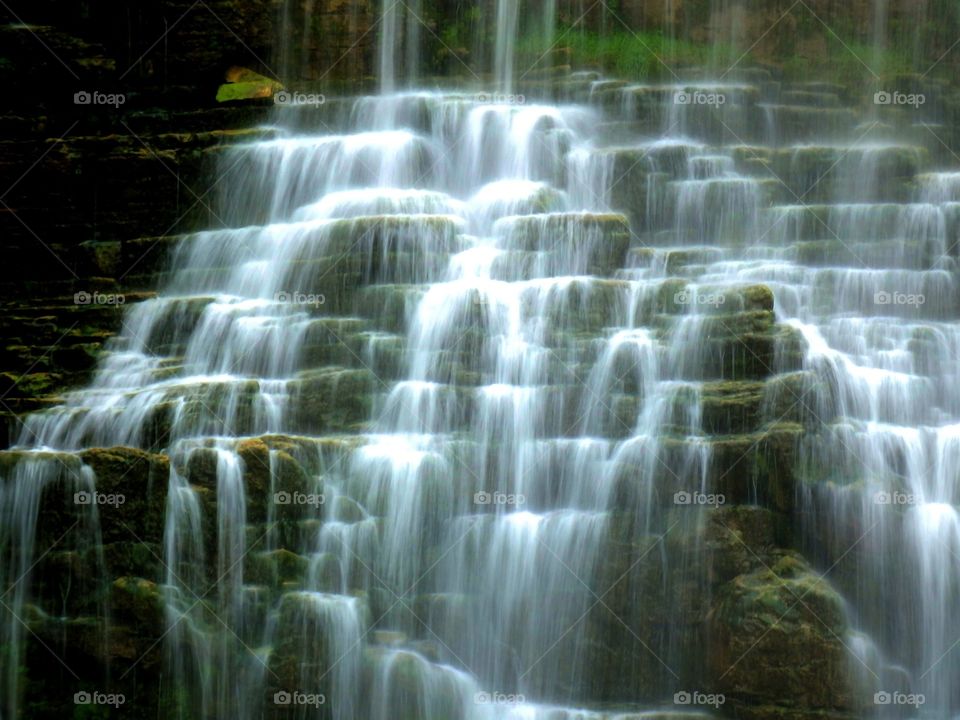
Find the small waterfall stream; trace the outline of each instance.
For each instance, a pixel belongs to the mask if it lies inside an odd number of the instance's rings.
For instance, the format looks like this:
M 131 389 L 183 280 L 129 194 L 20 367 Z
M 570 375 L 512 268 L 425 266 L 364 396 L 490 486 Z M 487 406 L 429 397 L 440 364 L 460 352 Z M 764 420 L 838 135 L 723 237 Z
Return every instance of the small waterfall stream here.
M 573 74 L 566 98 L 502 103 L 468 91 L 399 91 L 416 82 L 417 4 L 384 4 L 379 95 L 346 100 L 309 121 L 295 108 L 278 113 L 269 138 L 228 150 L 222 214 L 228 226 L 186 236 L 171 259 L 171 278 L 155 298 L 133 305 L 92 383 L 27 419 L 0 488 L 0 580 L 15 589 L 0 609 L 3 718 L 16 719 L 24 638 L 43 489 L 61 483 L 68 494 L 97 492 L 97 478 L 77 454 L 94 447 L 161 447 L 170 460 L 163 535 L 164 673 L 170 713 L 179 718 L 271 718 L 271 703 L 291 704 L 289 717 L 449 720 L 615 720 L 700 717 L 732 710 L 678 706 L 677 692 L 709 685 L 704 637 L 683 618 L 694 595 L 711 604 L 710 517 L 736 479 L 730 454 L 787 428 L 796 442 L 795 520 L 806 556 L 843 596 L 843 643 L 865 699 L 852 716 L 901 717 L 869 705 L 876 692 L 922 692 L 930 718 L 960 713 L 960 616 L 953 612 L 960 589 L 960 365 L 956 239 L 960 230 L 960 172 L 938 167 L 918 142 L 821 120 L 847 113 L 831 88 L 782 88 L 748 73 L 723 82 L 611 83 L 597 74 Z M 500 1 L 492 68 L 496 89 L 508 92 L 517 75 L 518 2 Z M 83 504 L 66 544 L 98 547 L 102 506 Z M 299 564 L 300 574 L 269 591 L 252 560 Z M 773 503 L 751 475 L 741 504 Z M 735 418 L 738 393 L 757 397 L 750 419 Z M 643 646 L 635 656 L 609 649 L 630 634 Z M 619 608 L 613 619 L 596 620 L 607 601 Z M 626 577 L 623 599 L 607 596 Z

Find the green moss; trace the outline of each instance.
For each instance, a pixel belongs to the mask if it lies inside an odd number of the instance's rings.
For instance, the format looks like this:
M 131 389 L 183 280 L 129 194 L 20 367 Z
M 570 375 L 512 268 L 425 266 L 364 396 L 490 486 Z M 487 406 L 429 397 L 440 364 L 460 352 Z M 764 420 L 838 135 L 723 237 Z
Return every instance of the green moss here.
M 276 587 L 289 583 L 299 586 L 307 572 L 309 563 L 306 558 L 284 549 L 278 549 L 269 552 L 257 553 L 251 553 L 247 562 L 246 573 L 248 582 L 255 582 L 265 585 Z
M 842 32 L 823 32 L 822 26 L 811 28 L 811 32 L 820 32 L 826 42 L 816 53 L 798 53 L 787 56 L 783 62 L 784 73 L 787 78 L 803 80 L 812 77 L 828 77 L 841 84 L 855 86 L 862 83 L 864 78 L 872 73 L 881 76 L 893 75 L 912 71 L 915 65 L 909 53 L 896 49 L 878 49 L 872 45 L 851 38 Z
M 131 620 L 145 624 L 145 632 L 155 632 L 162 627 L 164 606 L 162 594 L 157 584 L 146 579 L 134 577 L 121 577 L 114 580 L 112 596 L 114 610 L 126 620 Z
M 277 92 L 284 88 L 280 83 L 247 69 L 237 67 L 234 72 L 229 73 L 228 82 L 219 87 L 216 98 L 217 102 L 227 102 L 245 100 L 270 98 Z
M 672 68 L 679 66 L 703 65 L 716 53 L 729 54 L 734 51 L 730 47 L 673 39 L 658 31 L 643 31 L 635 33 L 626 30 L 601 33 L 588 32 L 578 28 L 559 28 L 558 35 L 563 35 L 565 44 L 570 47 L 573 66 L 598 66 L 625 78 L 634 79 L 663 76 L 672 77 Z M 520 50 L 532 51 L 531 44 L 537 43 L 539 39 L 531 39 L 524 43 L 520 43 Z

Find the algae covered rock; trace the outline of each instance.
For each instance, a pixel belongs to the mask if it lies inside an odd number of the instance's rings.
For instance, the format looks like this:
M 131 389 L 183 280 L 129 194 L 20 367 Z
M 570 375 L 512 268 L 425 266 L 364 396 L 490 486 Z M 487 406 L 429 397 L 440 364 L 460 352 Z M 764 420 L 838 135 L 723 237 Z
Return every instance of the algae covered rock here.
M 290 592 L 284 595 L 279 605 L 275 641 L 267 661 L 267 717 L 280 719 L 292 716 L 282 701 L 287 695 L 302 694 L 314 702 L 303 703 L 311 706 L 306 717 L 328 718 L 342 712 L 344 717 L 356 716 L 353 698 L 346 694 L 338 696 L 339 682 L 360 672 L 362 651 L 361 638 L 368 630 L 369 619 L 366 604 L 361 599 L 313 592 Z
M 227 102 L 264 99 L 273 97 L 275 93 L 283 89 L 282 84 L 246 68 L 238 67 L 231 67 L 226 74 L 227 82 L 219 87 L 216 97 L 217 102 Z
M 848 630 L 843 601 L 837 592 L 796 555 L 785 554 L 775 563 L 738 576 L 721 588 L 708 617 L 710 644 L 709 667 L 717 689 L 736 707 L 751 706 L 745 717 L 831 717 L 830 713 L 842 714 L 852 708 L 853 696 L 848 670 L 849 661 L 843 639 Z M 778 715 L 776 708 L 802 713 Z M 764 705 L 772 708 L 767 715 L 760 710 Z
M 160 544 L 163 538 L 166 497 L 169 479 L 169 459 L 164 455 L 127 447 L 89 449 L 80 454 L 81 460 L 94 471 L 97 498 L 114 498 L 116 502 L 98 503 L 101 530 L 104 544 L 114 541 L 140 541 Z
M 139 577 L 120 577 L 113 581 L 110 598 L 111 602 L 112 620 L 131 627 L 143 636 L 159 635 L 164 629 L 164 604 L 162 592 L 157 583 Z
M 308 433 L 322 433 L 337 430 L 358 429 L 360 425 L 369 419 L 371 407 L 371 391 L 374 387 L 374 379 L 369 371 L 334 368 L 303 372 L 291 385 L 291 395 L 293 399 L 292 417 L 291 421 L 300 431 Z

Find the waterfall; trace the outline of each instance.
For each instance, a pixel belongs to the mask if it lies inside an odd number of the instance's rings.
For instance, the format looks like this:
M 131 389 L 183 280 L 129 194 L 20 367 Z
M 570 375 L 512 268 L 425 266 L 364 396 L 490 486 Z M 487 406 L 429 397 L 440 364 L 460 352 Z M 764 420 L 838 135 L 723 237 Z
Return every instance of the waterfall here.
M 623 720 L 718 717 L 908 717 L 874 698 L 922 695 L 930 718 L 960 713 L 957 598 L 960 594 L 960 336 L 956 241 L 960 232 L 960 172 L 934 164 L 925 146 L 887 131 L 863 141 L 851 118 L 868 114 L 837 88 L 775 79 L 765 66 L 736 81 L 700 77 L 636 83 L 576 73 L 557 81 L 557 94 L 504 103 L 467 89 L 412 90 L 423 53 L 422 4 L 385 1 L 379 31 L 379 96 L 345 98 L 321 118 L 278 108 L 268 135 L 223 150 L 222 226 L 181 237 L 155 297 L 131 305 L 90 383 L 26 418 L 15 447 L 0 458 L 0 578 L 11 590 L 0 605 L 1 718 L 22 718 L 29 689 L 21 676 L 30 636 L 61 637 L 75 597 L 50 580 L 45 523 L 69 518 L 65 549 L 102 607 L 76 608 L 77 617 L 101 619 L 94 636 L 106 646 L 116 591 L 111 562 L 132 577 L 148 554 L 159 611 L 156 657 L 111 671 L 108 680 L 161 676 L 157 714 L 183 718 L 422 718 L 426 720 Z M 117 560 L 128 525 L 86 498 L 111 478 L 91 449 L 117 446 L 165 458 L 159 541 Z M 535 23 L 516 0 L 497 0 L 491 83 L 496 93 L 523 89 L 517 46 L 528 23 L 550 48 L 558 5 L 549 1 Z
M 494 65 L 494 75 L 497 87 L 504 93 L 510 93 L 513 85 L 515 45 L 517 39 L 518 25 L 520 17 L 520 3 L 510 0 L 497 0 L 495 32 Z
M 398 53 L 400 39 L 399 4 L 390 0 L 383 0 L 383 9 L 381 15 L 381 36 L 379 46 L 379 74 L 382 92 L 387 93 L 395 91 L 397 82 L 397 67 L 400 57 Z
M 871 44 L 873 52 L 872 72 L 877 75 L 883 74 L 883 69 L 884 52 L 888 45 L 888 31 L 889 9 L 890 0 L 872 0 L 872 15 Z
M 478 25 L 478 37 L 469 42 L 468 65 L 477 67 L 470 72 L 492 72 L 495 90 L 502 94 L 511 94 L 518 75 L 525 76 L 524 68 L 518 68 L 518 41 L 529 38 L 536 40 L 527 47 L 523 56 L 531 64 L 527 71 L 542 67 L 554 47 L 558 19 L 557 0 L 545 0 L 540 7 L 528 7 L 515 0 L 497 0 L 495 12 L 491 12 L 487 23 Z M 402 87 L 412 87 L 416 85 L 426 46 L 439 42 L 445 52 L 452 51 L 430 26 L 421 0 L 406 2 L 382 0 L 379 24 L 378 74 L 381 93 L 391 93 Z M 492 44 L 488 50 L 485 33 L 489 33 Z
M 393 93 L 400 87 L 412 86 L 417 82 L 418 71 L 423 55 L 423 44 L 421 38 L 426 21 L 421 0 L 410 0 L 406 2 L 397 2 L 397 0 L 383 0 L 379 19 L 380 27 L 378 75 L 380 82 L 380 90 L 384 93 Z
M 545 53 L 553 49 L 557 32 L 557 23 L 558 19 L 557 12 L 557 0 L 545 0 L 543 7 L 542 24 L 543 22 L 543 47 Z
M 4 480 L 0 493 L 0 576 L 5 589 L 0 606 L 0 680 L 3 688 L 3 697 L 0 709 L 3 717 L 17 717 L 19 699 L 22 693 L 20 663 L 25 644 L 33 631 L 23 619 L 30 616 L 31 582 L 41 560 L 39 534 L 44 497 L 54 487 L 62 488 L 71 500 L 72 507 L 67 510 L 75 517 L 65 536 L 58 539 L 76 554 L 94 552 L 91 573 L 103 572 L 103 559 L 97 502 L 90 500 L 96 491 L 94 474 L 74 457 L 49 453 L 38 453 L 17 464 Z M 101 617 L 99 629 L 100 638 L 105 639 L 109 630 L 109 618 L 106 607 L 97 608 Z M 78 592 L 94 595 L 92 587 L 83 582 Z M 78 601 L 64 598 L 61 609 L 65 610 Z
M 405 34 L 405 66 L 407 70 L 407 82 L 411 85 L 415 84 L 418 78 L 418 68 L 423 56 L 421 37 L 425 23 L 423 7 L 423 0 L 410 0 L 405 6 L 407 12 Z

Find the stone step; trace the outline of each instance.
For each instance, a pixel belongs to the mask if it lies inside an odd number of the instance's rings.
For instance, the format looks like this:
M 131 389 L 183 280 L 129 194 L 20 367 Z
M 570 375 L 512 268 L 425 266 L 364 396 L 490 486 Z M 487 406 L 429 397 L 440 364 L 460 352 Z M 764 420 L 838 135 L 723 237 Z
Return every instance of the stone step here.
M 786 247 L 756 246 L 746 249 L 745 256 L 749 259 L 780 260 L 815 267 L 846 267 L 880 269 L 930 270 L 935 269 L 954 269 L 955 260 L 942 254 L 941 243 L 928 239 L 912 240 L 904 239 L 882 240 L 858 240 L 827 238 L 829 239 L 798 241 Z
M 787 190 L 785 202 L 801 197 L 807 205 L 822 202 L 884 201 L 905 202 L 913 196 L 915 178 L 930 164 L 926 148 L 915 146 L 883 145 L 843 145 L 829 146 L 804 145 L 777 149 L 761 147 L 734 147 L 732 152 L 738 171 L 762 177 L 773 177 L 783 184 Z
M 643 113 L 643 109 L 663 105 L 673 105 L 693 107 L 700 105 L 707 105 L 711 99 L 718 99 L 717 105 L 750 106 L 756 104 L 760 98 L 759 88 L 754 85 L 739 83 L 712 83 L 680 82 L 667 85 L 629 85 L 615 90 L 619 96 L 618 100 L 626 107 Z
M 765 238 L 784 245 L 794 242 L 836 236 L 844 240 L 893 240 L 930 238 L 942 242 L 944 252 L 951 248 L 953 238 L 960 229 L 960 206 L 937 206 L 929 204 L 857 203 L 832 205 L 822 204 L 791 204 L 773 207 L 763 211 L 762 226 L 769 228 Z
M 344 135 L 297 135 L 233 148 L 226 161 L 232 168 L 231 207 L 241 225 L 264 225 L 274 218 L 289 218 L 297 209 L 316 202 L 326 191 L 350 187 L 378 186 L 382 183 L 381 172 L 389 168 L 395 170 L 391 184 L 395 187 L 410 187 L 431 183 L 440 150 L 431 141 L 409 129 L 352 132 Z M 282 164 L 285 169 L 280 175 L 273 171 Z M 302 177 L 312 177 L 311 183 L 302 182 Z
M 549 275 L 574 275 L 589 274 L 608 275 L 623 265 L 626 250 L 630 242 L 628 218 L 620 214 L 570 213 L 551 213 L 547 214 L 509 217 L 498 221 L 494 227 L 494 233 L 498 238 L 498 245 L 506 250 L 541 253 L 545 263 L 542 272 Z
M 364 270 L 368 281 L 391 281 L 384 275 L 404 274 L 408 280 L 424 282 L 431 279 L 446 269 L 447 257 L 466 248 L 468 243 L 459 235 L 462 222 L 457 218 L 445 215 L 380 215 L 345 219 L 319 220 L 204 232 L 185 237 L 177 246 L 172 266 L 177 268 L 176 282 L 181 287 L 197 287 L 193 280 L 205 278 L 207 270 L 213 271 L 211 280 L 233 278 L 234 283 L 244 284 L 246 268 L 279 281 L 307 281 L 313 273 L 332 270 L 342 263 L 352 271 Z
M 857 124 L 858 111 L 844 105 L 836 93 L 790 88 L 778 90 L 775 85 L 697 84 L 623 86 L 615 84 L 595 87 L 586 99 L 614 115 L 641 122 L 648 127 L 671 128 L 671 134 L 694 137 L 709 143 L 767 142 L 777 144 L 801 141 L 826 136 L 841 139 L 849 136 L 849 130 Z
M 809 90 L 794 89 L 781 92 L 779 98 L 782 103 L 786 105 L 791 105 L 808 106 L 822 108 L 839 108 L 841 104 L 840 96 L 835 92 L 820 92 Z
M 649 269 L 651 272 L 667 276 L 676 276 L 687 275 L 686 269 L 690 267 L 699 268 L 719 262 L 725 258 L 728 252 L 724 249 L 710 246 L 703 247 L 640 247 L 631 248 L 628 254 L 626 267 L 633 269 Z
M 276 322 L 269 336 L 289 349 L 296 348 L 296 365 L 298 369 L 313 368 L 330 365 L 347 366 L 371 363 L 371 355 L 381 334 L 369 329 L 370 320 L 343 316 L 333 316 L 321 317 L 304 315 L 299 317 L 281 316 L 273 319 L 285 323 L 285 329 L 278 334 Z M 183 375 L 188 369 L 185 364 L 185 355 L 189 348 L 187 332 L 182 327 L 181 340 L 165 342 L 158 338 L 147 347 L 154 355 L 164 356 L 152 376 L 155 380 L 160 381 Z M 262 361 L 262 355 L 251 351 L 244 354 L 230 366 L 236 371 L 242 370 L 250 362 L 256 363 Z M 112 356 L 108 351 L 103 357 Z
M 815 80 L 813 81 L 793 81 L 785 84 L 784 89 L 788 91 L 794 90 L 815 93 L 819 93 L 832 94 L 837 96 L 846 98 L 850 92 L 850 88 L 845 85 L 826 81 Z
M 758 112 L 763 119 L 763 130 L 757 133 L 757 137 L 770 144 L 781 144 L 808 141 L 821 141 L 825 138 L 840 140 L 849 137 L 850 129 L 857 126 L 858 114 L 854 110 L 847 108 L 826 108 L 780 103 L 766 103 L 758 105 Z M 744 140 L 751 139 L 744 136 Z
M 39 437 L 67 432 L 71 443 L 79 445 L 96 445 L 101 437 L 126 438 L 146 447 L 165 447 L 178 436 L 245 435 L 273 430 L 296 433 L 323 434 L 329 432 L 362 430 L 370 419 L 372 397 L 377 388 L 376 377 L 368 370 L 328 367 L 302 373 L 290 379 L 265 380 L 236 377 L 177 377 L 152 386 L 109 390 L 110 395 L 123 397 L 110 406 L 97 405 L 91 410 L 90 405 L 105 394 L 104 390 L 78 390 L 67 397 L 69 404 L 53 407 L 28 419 L 28 428 Z

